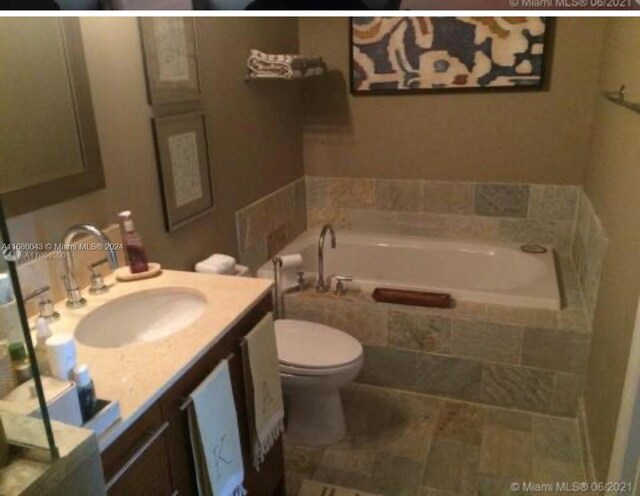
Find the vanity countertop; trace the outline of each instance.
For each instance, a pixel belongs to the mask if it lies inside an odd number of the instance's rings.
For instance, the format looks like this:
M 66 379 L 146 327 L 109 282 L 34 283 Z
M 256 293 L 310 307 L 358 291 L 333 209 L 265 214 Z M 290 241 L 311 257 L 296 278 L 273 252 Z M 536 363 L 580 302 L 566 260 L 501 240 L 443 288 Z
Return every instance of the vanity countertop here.
M 62 332 L 73 333 L 81 318 L 103 304 L 116 298 L 140 291 L 161 288 L 185 288 L 202 293 L 208 299 L 203 314 L 193 323 L 181 331 L 157 341 L 137 343 L 117 348 L 93 348 L 76 341 L 78 363 L 85 363 L 89 365 L 99 399 L 119 400 L 121 409 L 121 420 L 100 437 L 99 442 L 102 451 L 129 426 L 185 372 L 251 309 L 272 288 L 272 281 L 263 279 L 225 276 L 165 270 L 160 276 L 149 279 L 131 282 L 115 282 L 111 275 L 106 282 L 112 285 L 108 293 L 101 295 L 86 295 L 87 305 L 79 309 L 67 309 L 62 302 L 57 307 L 62 317 L 50 326 L 54 334 Z

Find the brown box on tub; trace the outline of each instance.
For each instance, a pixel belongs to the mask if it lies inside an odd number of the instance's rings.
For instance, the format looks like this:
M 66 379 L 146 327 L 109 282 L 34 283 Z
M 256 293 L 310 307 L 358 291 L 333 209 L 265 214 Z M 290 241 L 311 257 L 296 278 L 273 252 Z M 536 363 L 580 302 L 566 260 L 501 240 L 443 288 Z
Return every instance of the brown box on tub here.
M 435 293 L 416 291 L 385 288 L 377 288 L 372 292 L 372 297 L 378 302 L 394 303 L 408 305 L 443 308 L 451 308 L 453 302 L 451 295 L 442 293 Z

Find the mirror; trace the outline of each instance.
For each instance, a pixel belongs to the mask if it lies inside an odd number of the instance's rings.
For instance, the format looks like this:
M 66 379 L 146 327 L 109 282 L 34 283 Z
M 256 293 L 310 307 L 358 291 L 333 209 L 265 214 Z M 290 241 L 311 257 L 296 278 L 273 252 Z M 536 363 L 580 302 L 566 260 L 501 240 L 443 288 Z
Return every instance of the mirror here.
M 93 191 L 104 187 L 104 178 L 79 21 L 71 18 L 0 18 L 0 59 L 7 70 L 0 71 L 0 159 L 0 190 L 7 217 L 31 211 Z

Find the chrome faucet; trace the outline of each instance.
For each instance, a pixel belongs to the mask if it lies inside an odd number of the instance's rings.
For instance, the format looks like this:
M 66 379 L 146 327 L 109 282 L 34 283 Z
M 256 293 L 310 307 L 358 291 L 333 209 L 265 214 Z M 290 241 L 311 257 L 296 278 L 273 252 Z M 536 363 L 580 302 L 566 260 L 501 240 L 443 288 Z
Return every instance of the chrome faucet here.
M 316 286 L 317 292 L 325 293 L 330 289 L 325 280 L 324 275 L 324 248 L 326 233 L 329 232 L 331 236 L 331 246 L 334 250 L 336 247 L 336 239 L 335 232 L 331 224 L 325 224 L 320 233 L 318 241 L 318 278 Z
M 82 295 L 74 274 L 74 267 L 72 255 L 73 251 L 70 247 L 76 237 L 81 234 L 87 234 L 95 236 L 103 246 L 103 248 L 106 252 L 108 261 L 112 270 L 116 270 L 118 266 L 117 256 L 110 240 L 105 233 L 93 225 L 86 224 L 72 226 L 68 229 L 63 236 L 64 266 L 65 271 L 64 280 L 67 296 L 66 306 L 72 308 L 78 308 L 84 306 L 86 302 Z

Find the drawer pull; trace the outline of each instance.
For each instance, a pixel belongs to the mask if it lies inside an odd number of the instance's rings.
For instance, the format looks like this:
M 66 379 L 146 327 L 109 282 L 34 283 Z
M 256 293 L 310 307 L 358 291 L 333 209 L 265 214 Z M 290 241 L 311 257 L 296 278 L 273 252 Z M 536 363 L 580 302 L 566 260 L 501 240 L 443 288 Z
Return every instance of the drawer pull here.
M 193 403 L 193 398 L 190 396 L 186 398 L 182 398 L 182 402 L 180 406 L 178 408 L 181 412 L 185 412 Z M 234 356 L 234 353 L 230 353 L 225 360 L 230 363 Z
M 144 455 L 151 445 L 166 431 L 169 426 L 169 422 L 164 422 L 158 429 L 153 432 L 134 454 L 114 475 L 106 484 L 106 490 L 109 491 L 122 477 L 131 467 L 131 466 L 137 462 L 140 457 Z

